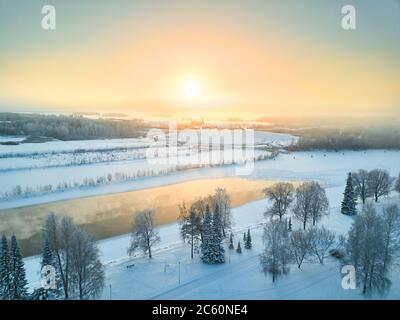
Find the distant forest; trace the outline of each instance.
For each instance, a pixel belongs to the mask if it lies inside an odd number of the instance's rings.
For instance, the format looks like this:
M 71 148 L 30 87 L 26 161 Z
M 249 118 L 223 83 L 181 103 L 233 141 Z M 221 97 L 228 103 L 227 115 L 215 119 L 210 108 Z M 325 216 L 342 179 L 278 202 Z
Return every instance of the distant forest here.
M 6 113 L 0 113 L 0 135 L 22 135 L 27 136 L 52 138 L 66 141 L 69 140 L 83 140 L 109 138 L 131 138 L 143 136 L 146 130 L 142 120 L 118 120 L 96 119 L 90 119 L 79 116 L 48 115 L 38 114 Z
M 377 127 L 336 129 L 320 129 L 302 130 L 302 132 L 293 132 L 293 134 L 300 136 L 299 140 L 287 148 L 291 151 L 300 151 L 323 150 L 331 151 L 350 150 L 384 149 L 389 150 L 400 150 L 400 127 L 394 126 L 388 126 L 386 127 L 381 126 Z

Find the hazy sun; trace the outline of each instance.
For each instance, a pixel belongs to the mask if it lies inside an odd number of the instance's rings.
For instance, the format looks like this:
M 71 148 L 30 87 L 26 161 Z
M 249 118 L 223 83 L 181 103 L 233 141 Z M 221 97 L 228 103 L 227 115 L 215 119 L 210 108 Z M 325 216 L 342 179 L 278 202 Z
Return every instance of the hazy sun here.
M 197 96 L 200 90 L 199 84 L 195 81 L 193 80 L 189 80 L 185 82 L 184 85 L 183 89 L 187 97 L 193 97 Z

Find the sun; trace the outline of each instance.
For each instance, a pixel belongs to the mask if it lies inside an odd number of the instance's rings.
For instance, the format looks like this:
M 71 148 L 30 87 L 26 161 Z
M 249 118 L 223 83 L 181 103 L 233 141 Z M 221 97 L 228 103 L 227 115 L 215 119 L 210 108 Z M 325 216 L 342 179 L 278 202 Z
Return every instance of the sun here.
M 187 80 L 184 84 L 184 85 L 183 89 L 186 96 L 190 97 L 194 97 L 198 95 L 200 90 L 200 86 L 199 85 L 196 81 L 192 80 Z

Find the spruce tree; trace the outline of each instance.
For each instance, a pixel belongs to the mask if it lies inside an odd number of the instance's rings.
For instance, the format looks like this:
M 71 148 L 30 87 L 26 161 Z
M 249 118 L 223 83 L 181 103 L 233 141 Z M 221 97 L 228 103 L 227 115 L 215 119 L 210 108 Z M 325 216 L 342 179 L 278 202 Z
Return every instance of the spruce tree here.
M 233 239 L 233 235 L 231 232 L 230 237 L 229 249 L 232 250 L 234 249 Z
M 292 230 L 292 226 L 291 217 L 289 218 L 288 227 L 288 231 L 291 232 Z
M 246 243 L 246 231 L 243 235 L 243 242 Z
M 201 246 L 201 260 L 205 263 L 209 264 L 213 263 L 213 257 L 212 236 L 212 218 L 210 210 L 208 205 L 207 205 L 204 219 L 202 227 L 203 236 L 203 240 Z
M 238 253 L 242 253 L 240 242 L 239 240 L 238 245 L 236 251 Z
M 11 277 L 10 260 L 10 256 L 8 244 L 6 237 L 3 235 L 1 240 L 0 255 L 0 300 L 11 300 Z
M 11 300 L 23 300 L 28 297 L 27 288 L 27 283 L 26 276 L 23 259 L 15 236 L 14 234 L 11 239 L 10 263 L 11 275 Z
M 224 263 L 225 261 L 225 251 L 223 245 L 222 219 L 222 217 L 219 210 L 216 210 L 213 216 L 212 227 L 212 236 L 213 258 L 213 263 Z
M 341 213 L 347 215 L 352 216 L 357 214 L 357 208 L 356 210 L 357 200 L 357 196 L 354 189 L 351 172 L 350 174 L 349 172 L 344 193 L 344 198 L 342 202 L 341 211 Z
M 250 230 L 249 228 L 247 234 L 246 238 L 245 247 L 247 249 L 251 249 L 252 247 L 252 241 L 250 231 Z

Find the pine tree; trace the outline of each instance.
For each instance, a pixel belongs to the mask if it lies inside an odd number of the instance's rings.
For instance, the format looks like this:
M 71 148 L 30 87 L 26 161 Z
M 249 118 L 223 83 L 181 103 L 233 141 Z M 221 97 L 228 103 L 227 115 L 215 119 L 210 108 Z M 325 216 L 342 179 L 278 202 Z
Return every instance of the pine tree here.
M 230 237 L 229 249 L 232 250 L 234 249 L 233 239 L 233 235 L 231 232 Z
M 246 243 L 246 233 L 244 233 L 243 236 L 243 242 Z
M 202 227 L 203 237 L 203 241 L 201 245 L 201 260 L 205 263 L 209 264 L 213 263 L 213 259 L 212 254 L 213 256 L 212 239 L 212 218 L 209 206 L 207 205 L 204 219 Z
M 11 277 L 10 260 L 10 256 L 8 244 L 6 237 L 3 235 L 1 240 L 0 255 L 0 300 L 11 300 Z
M 25 271 L 24 264 L 17 241 L 14 234 L 11 239 L 10 265 L 11 273 L 11 300 L 22 300 L 28 298 L 27 288 L 27 284 L 26 275 Z
M 291 232 L 292 230 L 292 226 L 291 217 L 289 218 L 288 227 L 288 231 Z
M 344 194 L 344 198 L 342 202 L 341 211 L 341 213 L 347 215 L 352 216 L 357 214 L 357 208 L 356 210 L 357 200 L 357 196 L 354 189 L 351 172 L 350 174 L 349 172 L 347 180 Z
M 219 210 L 216 210 L 216 211 L 213 216 L 212 227 L 212 236 L 213 258 L 213 263 L 224 263 L 225 261 L 225 251 L 223 245 L 222 218 Z
M 242 253 L 240 242 L 239 240 L 238 245 L 236 251 L 238 253 Z
M 249 228 L 247 234 L 246 238 L 245 247 L 247 249 L 251 249 L 252 247 L 252 241 L 250 231 L 250 230 Z

